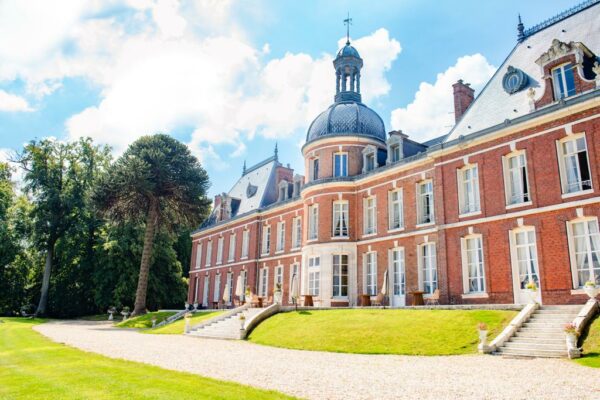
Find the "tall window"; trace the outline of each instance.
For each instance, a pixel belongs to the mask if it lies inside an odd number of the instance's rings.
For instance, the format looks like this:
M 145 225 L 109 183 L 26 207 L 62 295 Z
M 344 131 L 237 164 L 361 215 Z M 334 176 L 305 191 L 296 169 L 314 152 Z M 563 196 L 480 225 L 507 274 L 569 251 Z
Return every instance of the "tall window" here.
M 436 258 L 435 243 L 425 243 L 418 246 L 418 259 L 420 270 L 420 276 L 423 290 L 428 294 L 432 294 L 437 288 L 437 271 Z
M 308 281 L 309 295 L 319 296 L 320 292 L 320 257 L 308 257 Z
M 263 227 L 262 242 L 262 254 L 269 254 L 270 252 L 271 229 L 270 225 L 264 225 Z
M 405 295 L 405 285 L 406 287 L 405 279 L 404 248 L 396 248 L 391 251 L 391 260 L 393 285 L 392 295 L 397 296 Z
M 334 156 L 334 176 L 337 177 L 344 177 L 348 175 L 347 164 L 348 158 L 348 154 L 346 153 L 335 153 Z
M 403 216 L 403 194 L 401 189 L 395 189 L 397 190 L 390 191 L 388 197 L 388 204 L 389 230 L 401 229 L 404 225 Z
M 480 211 L 479 187 L 478 176 L 478 169 L 477 165 L 468 165 L 458 170 L 459 194 L 459 200 L 460 214 L 467 214 Z
M 375 169 L 375 153 L 370 153 L 365 156 L 366 166 L 366 171 L 371 171 Z
M 296 277 L 297 283 L 299 286 L 300 284 L 299 278 L 300 280 L 299 271 L 299 264 L 295 263 L 290 266 L 289 285 L 289 289 L 288 298 L 291 303 L 292 301 L 292 294 L 293 296 L 292 289 L 293 281 L 294 277 Z M 300 294 L 299 290 L 300 288 L 298 285 L 298 294 Z
M 395 144 L 390 147 L 391 153 L 391 161 L 394 162 L 400 161 L 401 157 L 402 159 L 401 148 L 399 144 Z
M 246 258 L 248 257 L 249 249 L 249 240 L 250 232 L 248 229 L 244 229 L 242 235 L 242 242 L 241 259 Z
M 348 256 L 344 254 L 342 255 L 333 255 L 333 297 L 348 297 Z
M 302 235 L 302 230 L 301 217 L 296 217 L 293 219 L 292 236 L 292 248 L 299 248 L 301 247 Z
M 348 237 L 348 201 L 334 201 L 333 204 L 333 237 Z
M 426 180 L 428 181 L 421 182 L 417 184 L 417 206 L 418 224 L 434 223 L 433 187 L 433 184 L 431 180 Z
M 364 211 L 364 235 L 372 234 L 376 233 L 377 229 L 376 222 L 376 199 L 375 196 L 364 199 L 363 203 Z
M 220 273 L 219 273 L 218 273 L 215 278 L 214 288 L 213 297 L 213 302 L 219 302 L 220 298 L 221 275 Z
M 204 281 L 202 299 L 202 303 L 203 307 L 208 307 L 209 292 L 210 282 L 210 278 L 208 275 L 204 277 Z
M 574 221 L 568 223 L 569 229 L 569 240 L 571 259 L 571 266 L 573 273 L 573 284 L 575 288 L 582 287 L 588 280 L 600 285 L 600 236 L 597 218 L 589 218 L 582 220 Z
M 223 247 L 224 239 L 223 237 L 219 237 L 217 247 L 217 258 L 216 263 L 217 265 L 222 263 L 223 255 Z
M 573 137 L 568 137 L 558 142 L 559 159 L 562 185 L 562 190 L 564 194 L 577 192 L 592 189 L 591 179 L 588 155 L 585 136 L 584 133 Z
M 529 187 L 528 182 L 526 156 L 524 150 L 515 154 L 510 154 L 504 157 L 503 158 L 505 182 L 506 204 L 511 205 L 523 203 L 530 201 Z
M 206 257 L 205 266 L 208 267 L 211 265 L 212 259 L 212 240 L 209 240 L 207 243 Z
M 280 252 L 284 250 L 285 242 L 285 222 L 281 221 L 277 223 L 277 240 L 276 251 Z
M 471 235 L 461 239 L 463 274 L 463 284 L 465 293 L 476 293 L 485 292 L 485 284 L 484 265 L 482 245 L 482 235 Z
M 377 252 L 369 252 L 365 254 L 364 260 L 365 264 L 364 268 L 365 280 L 365 294 L 373 296 L 377 294 Z
M 228 292 L 229 302 L 228 300 L 227 305 L 231 305 L 231 304 L 233 300 L 233 274 L 232 272 L 228 272 L 226 276 L 226 289 Z
M 280 265 L 275 268 L 274 281 L 274 288 L 277 288 L 278 284 L 281 290 L 283 290 L 283 266 Z
M 196 269 L 200 269 L 201 265 L 202 253 L 202 243 L 200 242 L 198 242 L 196 249 L 195 270 Z
M 519 285 L 521 289 L 526 289 L 526 285 L 531 281 L 535 283 L 539 288 L 539 279 L 536 241 L 534 228 L 521 228 L 516 230 L 511 231 L 510 236 L 513 256 L 513 260 L 517 265 L 519 273 Z
M 312 180 L 317 180 L 319 177 L 319 160 L 320 159 L 316 158 L 312 160 Z
M 228 261 L 230 262 L 234 261 L 235 257 L 236 238 L 236 234 L 234 233 L 230 235 L 229 245 L 228 254 Z
M 576 93 L 574 77 L 573 64 L 568 63 L 552 69 L 552 76 L 554 91 L 555 100 L 557 100 L 574 95 Z
M 269 268 L 265 267 L 261 269 L 260 268 L 259 277 L 259 296 L 264 297 L 266 297 L 268 292 L 268 269 Z
M 308 207 L 309 220 L 308 221 L 308 240 L 314 240 L 318 238 L 318 205 L 315 204 Z

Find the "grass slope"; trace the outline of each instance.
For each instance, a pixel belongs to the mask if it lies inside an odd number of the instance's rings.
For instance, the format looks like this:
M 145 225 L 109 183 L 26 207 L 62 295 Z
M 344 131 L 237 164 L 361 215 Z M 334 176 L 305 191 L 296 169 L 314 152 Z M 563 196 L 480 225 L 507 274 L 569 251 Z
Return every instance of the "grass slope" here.
M 600 316 L 596 316 L 595 320 L 591 324 L 588 331 L 583 344 L 583 349 L 584 357 L 574 360 L 578 363 L 585 366 L 596 368 L 600 368 Z
M 478 342 L 477 322 L 484 322 L 488 325 L 490 338 L 496 336 L 510 321 L 518 313 L 514 311 L 491 310 L 362 310 L 328 310 L 304 311 L 280 313 L 260 324 L 250 335 L 249 340 L 259 344 L 296 349 L 369 354 L 443 355 L 475 353 Z
M 157 324 L 175 314 L 175 312 L 163 311 L 165 312 L 150 312 L 136 317 L 130 318 L 121 322 L 117 323 L 116 326 L 122 328 L 148 328 L 152 327 L 152 318 L 156 316 Z
M 158 323 L 176 313 L 172 312 L 151 312 L 144 315 L 138 316 L 116 324 L 115 326 L 121 328 L 141 328 L 141 333 L 156 334 L 183 334 L 185 324 L 185 320 L 182 318 L 172 323 L 156 328 L 152 329 L 152 318 L 156 317 Z M 202 311 L 194 313 L 190 321 L 190 325 L 192 326 L 205 320 L 217 316 L 224 311 Z
M 87 399 L 103 400 L 110 399 L 200 399 L 204 398 L 217 399 L 276 399 L 291 398 L 277 392 L 260 390 L 238 384 L 200 377 L 192 374 L 176 372 L 139 363 L 113 359 L 85 352 L 50 341 L 30 328 L 43 321 L 37 320 L 7 318 L 0 325 L 0 399 L 42 399 L 46 400 Z

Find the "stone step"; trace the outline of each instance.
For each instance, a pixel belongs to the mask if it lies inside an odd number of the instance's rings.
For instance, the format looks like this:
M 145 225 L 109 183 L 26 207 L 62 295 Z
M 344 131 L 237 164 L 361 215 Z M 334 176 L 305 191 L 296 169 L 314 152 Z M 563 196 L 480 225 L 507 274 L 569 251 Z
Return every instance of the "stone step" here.
M 578 314 L 579 310 L 555 310 L 539 309 L 535 311 L 535 314 L 546 315 L 571 315 L 575 316 Z
M 503 348 L 514 350 L 535 351 L 535 350 L 554 351 L 565 351 L 567 350 L 565 342 L 559 344 L 557 343 L 548 344 L 536 343 L 528 343 L 510 342 L 510 341 L 505 343 L 502 347 Z
M 545 305 L 540 308 L 540 310 L 559 310 L 573 312 L 577 312 L 584 306 L 582 305 Z
M 513 337 L 517 338 L 536 339 L 557 339 L 564 340 L 564 333 L 555 333 L 539 332 L 523 331 L 519 331 Z
M 578 315 L 576 314 L 538 314 L 536 313 L 532 315 L 531 319 L 540 320 L 556 321 L 557 320 L 563 321 L 563 320 L 567 321 L 571 321 Z
M 531 321 L 531 320 L 523 324 L 523 328 L 531 328 L 552 329 L 556 329 L 561 330 L 564 328 L 564 324 L 555 322 L 547 322 Z
M 538 357 L 545 358 L 566 358 L 568 355 L 566 351 L 559 352 L 553 351 L 538 351 L 540 350 L 533 351 L 511 350 L 501 348 L 495 353 L 502 356 L 515 357 L 521 357 L 534 358 Z
M 559 338 L 557 337 L 542 337 L 536 336 L 538 337 L 518 336 L 514 336 L 509 339 L 509 343 L 521 343 L 526 344 L 530 343 L 535 344 L 565 344 L 565 338 L 563 337 Z

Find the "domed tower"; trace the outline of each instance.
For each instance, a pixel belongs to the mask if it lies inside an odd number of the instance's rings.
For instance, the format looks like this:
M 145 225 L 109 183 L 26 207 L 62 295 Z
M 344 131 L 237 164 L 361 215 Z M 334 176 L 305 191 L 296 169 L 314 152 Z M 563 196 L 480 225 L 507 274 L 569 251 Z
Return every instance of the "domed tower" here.
M 338 52 L 333 64 L 335 72 L 336 89 L 333 104 L 315 118 L 309 127 L 303 151 L 305 159 L 307 182 L 325 178 L 350 176 L 363 173 L 385 163 L 386 133 L 383 121 L 377 113 L 362 103 L 361 88 L 361 70 L 363 66 L 363 60 L 348 39 L 345 45 Z M 336 143 L 337 148 L 331 146 Z

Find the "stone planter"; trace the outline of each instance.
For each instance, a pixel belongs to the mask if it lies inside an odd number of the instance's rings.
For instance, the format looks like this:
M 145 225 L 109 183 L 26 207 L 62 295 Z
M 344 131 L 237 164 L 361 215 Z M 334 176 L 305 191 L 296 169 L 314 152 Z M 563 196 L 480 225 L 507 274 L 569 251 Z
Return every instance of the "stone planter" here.
M 537 290 L 527 289 L 527 293 L 531 304 L 535 304 L 537 301 L 536 302 L 537 294 Z
M 482 346 L 486 346 L 487 344 L 488 331 L 486 330 L 479 330 L 479 335 L 480 345 Z
M 577 335 L 576 335 L 573 333 L 566 333 L 566 343 L 568 350 L 574 349 L 577 348 Z
M 584 286 L 583 289 L 590 299 L 594 299 L 597 297 L 600 292 L 600 286 Z
M 274 302 L 278 304 L 281 304 L 282 302 L 282 292 L 280 291 L 278 291 L 274 293 Z

